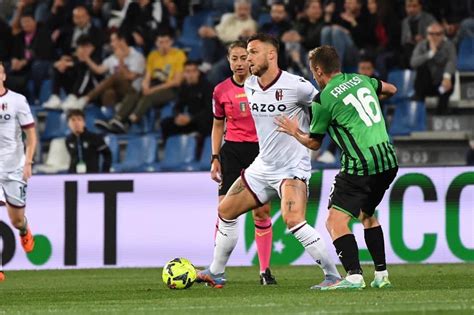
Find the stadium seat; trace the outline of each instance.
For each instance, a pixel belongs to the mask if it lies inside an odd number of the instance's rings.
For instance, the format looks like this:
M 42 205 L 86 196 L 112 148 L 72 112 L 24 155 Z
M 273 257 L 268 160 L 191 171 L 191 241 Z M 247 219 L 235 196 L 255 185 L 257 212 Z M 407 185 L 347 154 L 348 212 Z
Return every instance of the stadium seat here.
M 112 162 L 113 164 L 117 164 L 119 162 L 120 154 L 119 140 L 119 136 L 108 134 L 108 135 L 104 137 L 104 142 L 108 145 L 112 155 Z
M 388 82 L 395 85 L 398 90 L 395 96 L 390 99 L 390 102 L 396 103 L 400 101 L 406 100 L 414 95 L 414 89 L 415 71 L 410 70 L 406 69 L 407 70 L 396 70 L 389 72 L 388 77 Z
M 195 158 L 197 143 L 195 135 L 176 135 L 168 138 L 165 145 L 164 153 L 164 157 L 160 164 L 160 169 L 164 171 L 193 171 L 199 168 L 196 162 Z
M 390 127 L 390 135 L 394 136 L 399 135 L 408 135 L 412 132 L 417 131 L 426 131 L 426 108 L 424 103 L 419 101 L 414 101 L 406 100 L 396 104 L 395 111 L 391 126 Z
M 61 111 L 55 110 L 47 110 L 46 112 L 47 114 L 45 124 L 45 128 L 41 136 L 41 140 L 50 140 L 54 138 L 58 138 L 66 136 L 69 132 L 66 119 L 66 114 Z
M 199 169 L 203 171 L 206 171 L 210 169 L 210 162 L 212 154 L 212 144 L 211 137 L 209 136 L 204 139 L 204 141 L 203 148 L 201 153 L 201 157 L 199 161 Z
M 262 13 L 258 16 L 258 20 L 257 22 L 259 26 L 260 27 L 267 23 L 271 22 L 271 15 L 268 13 Z
M 39 106 L 46 102 L 50 97 L 52 93 L 52 80 L 47 79 L 42 82 L 39 95 L 38 103 L 37 105 Z
M 459 48 L 458 59 L 457 67 L 459 71 L 474 71 L 474 64 L 473 60 L 474 52 L 474 38 L 464 38 L 460 44 Z
M 86 127 L 89 131 L 96 133 L 103 133 L 103 131 L 95 127 L 94 123 L 96 119 L 101 119 L 101 120 L 105 119 L 104 113 L 102 111 L 100 107 L 94 105 L 92 106 L 88 106 L 84 108 L 85 119 Z
M 198 31 L 201 26 L 205 24 L 212 12 L 207 10 L 202 10 L 193 15 L 187 16 L 184 18 L 182 34 L 177 40 L 177 45 L 187 51 L 189 60 L 196 60 L 201 59 L 201 49 L 200 44 L 201 40 L 198 34 Z
M 148 170 L 148 166 L 153 164 L 156 160 L 157 154 L 157 142 L 155 137 L 151 135 L 145 135 L 143 136 L 129 136 L 124 160 L 122 162 L 113 164 L 114 171 L 119 172 L 137 172 L 144 171 Z
M 173 112 L 175 104 L 174 102 L 169 102 L 161 109 L 160 118 L 161 120 L 169 117 L 173 117 L 174 113 Z

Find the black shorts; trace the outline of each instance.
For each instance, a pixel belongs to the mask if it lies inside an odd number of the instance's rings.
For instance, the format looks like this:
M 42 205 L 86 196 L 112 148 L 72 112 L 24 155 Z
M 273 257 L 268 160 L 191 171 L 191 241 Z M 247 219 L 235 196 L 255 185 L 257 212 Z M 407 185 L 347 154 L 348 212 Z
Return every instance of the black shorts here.
M 330 194 L 328 208 L 332 207 L 347 213 L 358 219 L 361 210 L 370 217 L 374 214 L 376 208 L 382 200 L 385 193 L 396 176 L 398 168 L 394 168 L 378 174 L 366 176 L 351 175 L 344 173 L 340 173 L 336 175 Z
M 259 146 L 257 142 L 236 142 L 226 141 L 220 150 L 220 154 L 222 173 L 222 181 L 219 187 L 219 196 L 225 195 L 235 181 L 240 175 L 242 170 L 247 168 L 252 163 L 259 152 Z

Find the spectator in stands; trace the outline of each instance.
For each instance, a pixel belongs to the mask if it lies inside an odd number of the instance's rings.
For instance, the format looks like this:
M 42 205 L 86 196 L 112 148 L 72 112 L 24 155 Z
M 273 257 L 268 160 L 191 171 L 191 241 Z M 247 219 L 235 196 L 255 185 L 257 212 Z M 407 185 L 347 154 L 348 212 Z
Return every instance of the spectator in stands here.
M 66 146 L 71 158 L 70 161 L 69 173 L 97 173 L 102 172 L 107 173 L 110 169 L 112 158 L 111 151 L 101 136 L 88 131 L 85 126 L 85 117 L 83 111 L 75 109 L 68 112 L 67 117 L 68 125 L 72 133 L 66 138 Z M 100 157 L 102 157 L 102 165 L 99 165 Z
M 282 1 L 275 1 L 271 6 L 270 14 L 271 18 L 270 22 L 265 23 L 260 27 L 259 32 L 269 34 L 276 38 L 282 43 L 282 36 L 293 28 L 292 24 L 288 20 L 288 16 L 285 5 Z M 280 45 L 278 62 L 281 69 L 286 69 L 287 67 L 286 52 L 285 45 Z
M 174 110 L 174 117 L 164 119 L 161 124 L 163 137 L 165 140 L 170 136 L 177 134 L 185 134 L 193 132 L 197 132 L 203 138 L 211 134 L 212 122 L 212 113 L 210 104 L 212 99 L 212 87 L 203 74 L 199 70 L 197 61 L 187 61 L 184 67 L 183 78 L 183 82 L 178 91 L 178 96 Z
M 151 49 L 152 49 L 154 40 L 158 30 L 170 29 L 169 13 L 166 6 L 162 5 L 160 1 L 156 2 L 149 0 L 140 0 L 129 4 L 125 17 L 121 23 L 119 30 L 133 39 L 135 47 L 140 47 L 145 54 L 148 54 Z
M 367 47 L 376 40 L 374 30 L 370 28 L 368 15 L 363 6 L 362 0 L 345 0 L 344 5 L 344 11 L 338 15 L 335 11 L 335 2 L 330 2 L 325 8 L 325 19 L 326 23 L 331 24 L 324 27 L 321 32 L 321 45 L 333 45 L 336 49 L 340 57 L 343 66 L 355 66 L 358 58 L 358 50 Z
M 114 106 L 120 99 L 125 102 L 131 99 L 134 104 L 138 96 L 141 86 L 142 79 L 145 66 L 145 60 L 142 54 L 129 45 L 127 39 L 123 34 L 117 32 L 110 35 L 110 44 L 113 50 L 113 54 L 108 57 L 100 64 L 96 63 L 91 56 L 86 54 L 77 56 L 78 60 L 87 64 L 94 74 L 99 75 L 106 75 L 108 76 L 86 95 L 80 98 L 76 104 L 77 108 L 81 109 L 87 104 L 94 101 L 100 97 L 103 106 Z
M 305 11 L 305 15 L 297 21 L 295 27 L 295 31 L 291 31 L 286 33 L 283 38 L 283 42 L 300 42 L 306 52 L 310 51 L 312 49 L 321 45 L 321 31 L 325 24 L 323 16 L 323 12 L 322 7 L 320 0 L 310 0 L 306 2 L 304 13 Z M 287 40 L 290 36 L 292 38 Z
M 369 22 L 370 28 L 375 30 L 375 37 L 376 41 L 371 45 L 369 53 L 373 54 L 376 58 L 376 67 L 382 80 L 386 80 L 389 69 L 398 66 L 399 60 L 401 25 L 398 17 L 395 12 L 395 10 L 390 1 L 368 0 Z
M 97 86 L 101 80 L 101 76 L 95 74 L 83 60 L 87 58 L 92 58 L 95 64 L 101 62 L 94 53 L 95 49 L 93 42 L 88 35 L 81 35 L 76 42 L 76 50 L 74 56 L 62 56 L 59 60 L 54 63 L 53 70 L 53 80 L 52 94 L 47 102 L 43 104 L 43 108 L 56 109 L 62 108 L 66 110 L 70 108 L 74 108 L 78 98 L 85 95 Z M 61 105 L 61 100 L 59 96 L 62 91 L 68 95 L 65 101 Z
M 48 18 L 45 23 L 46 27 L 52 32 L 52 38 L 53 42 L 56 42 L 60 34 L 60 30 L 68 25 L 72 19 L 72 5 L 73 5 L 71 0 L 53 0 L 50 9 Z
M 411 58 L 411 66 L 416 69 L 415 90 L 415 94 L 414 99 L 423 102 L 426 96 L 439 96 L 437 111 L 438 114 L 446 114 L 448 110 L 448 106 L 449 98 L 453 91 L 454 80 L 454 76 L 456 69 L 456 52 L 454 44 L 446 38 L 442 24 L 435 22 L 430 25 L 427 29 L 427 39 L 418 43 Z
M 449 1 L 427 1 L 425 6 L 427 11 L 431 13 L 443 26 L 447 37 L 452 40 L 456 34 L 459 28 L 461 21 L 469 16 L 469 12 L 468 3 L 473 0 L 451 0 Z
M 25 15 L 31 15 L 36 22 L 40 23 L 45 22 L 48 16 L 48 4 L 46 0 L 19 0 L 17 2 L 15 11 L 11 22 L 12 30 L 13 34 L 16 35 L 22 31 L 21 21 L 21 17 Z
M 0 17 L 0 60 L 8 61 L 10 60 L 11 50 L 11 45 L 13 36 L 12 35 L 10 26 Z
M 137 104 L 137 98 L 132 97 L 128 97 L 123 100 L 115 116 L 111 121 L 107 122 L 99 120 L 96 123 L 97 127 L 116 133 L 126 133 L 129 123 L 138 123 L 151 107 L 156 107 L 160 108 L 169 102 L 175 100 L 177 96 L 176 89 L 180 86 L 183 76 L 183 69 L 186 58 L 185 53 L 180 49 L 173 47 L 173 35 L 168 31 L 163 31 L 158 34 L 156 38 L 156 44 L 157 50 L 148 54 L 145 77 L 142 83 L 142 94 Z
M 15 36 L 13 40 L 12 58 L 11 62 L 10 71 L 7 81 L 8 86 L 13 90 L 17 91 L 22 94 L 30 96 L 31 102 L 38 98 L 41 85 L 43 81 L 49 77 L 54 54 L 53 45 L 48 30 L 43 27 L 39 27 L 32 14 L 24 14 L 20 20 L 22 31 Z M 27 84 L 30 79 L 33 81 L 33 95 L 29 95 L 27 88 Z
M 369 77 L 375 77 L 376 75 L 375 71 L 375 67 L 373 59 L 367 56 L 361 56 L 361 57 L 358 63 L 358 73 L 361 74 L 365 75 Z
M 220 22 L 215 28 L 208 26 L 202 26 L 198 32 L 203 41 L 203 49 L 202 54 L 204 62 L 201 67 L 202 71 L 206 72 L 210 70 L 214 62 L 225 58 L 226 51 L 225 46 L 231 42 L 241 38 L 248 38 L 257 31 L 257 22 L 251 18 L 251 2 L 248 0 L 235 0 L 234 5 L 234 12 L 222 15 Z
M 468 17 L 461 22 L 459 29 L 453 41 L 457 46 L 461 43 L 464 38 L 474 38 L 474 0 L 470 0 L 467 4 L 467 9 Z
M 16 7 L 17 1 L 15 0 L 3 0 L 1 1 L 0 2 L 0 20 L 2 20 L 9 21 L 13 14 L 15 10 L 15 5 Z
M 56 42 L 57 47 L 60 49 L 62 56 L 66 55 L 71 56 L 77 46 L 77 39 L 82 35 L 88 35 L 96 49 L 94 53 L 96 58 L 102 57 L 102 46 L 104 42 L 104 35 L 102 30 L 92 24 L 90 13 L 85 6 L 80 5 L 75 7 L 73 11 L 73 25 L 66 24 L 62 29 L 58 29 L 53 32 L 52 37 Z
M 402 66 L 408 68 L 410 65 L 410 60 L 415 46 L 422 41 L 426 39 L 426 30 L 428 26 L 435 22 L 435 18 L 430 14 L 423 11 L 421 0 L 405 0 L 405 6 L 406 16 L 402 22 L 402 32 L 401 36 L 402 54 L 402 58 L 401 62 Z

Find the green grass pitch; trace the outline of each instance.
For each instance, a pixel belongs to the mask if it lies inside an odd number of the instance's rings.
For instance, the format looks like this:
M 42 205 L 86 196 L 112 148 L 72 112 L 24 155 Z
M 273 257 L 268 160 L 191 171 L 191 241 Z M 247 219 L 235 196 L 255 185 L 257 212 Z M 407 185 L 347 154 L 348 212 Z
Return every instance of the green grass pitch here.
M 395 287 L 388 289 L 374 289 L 369 287 L 360 291 L 352 291 L 324 292 L 309 290 L 310 286 L 318 282 L 323 275 L 316 266 L 277 266 L 273 269 L 279 285 L 264 287 L 259 285 L 256 267 L 227 268 L 228 285 L 223 289 L 213 289 L 197 283 L 188 290 L 171 290 L 165 287 L 161 280 L 161 269 L 110 269 L 39 271 L 16 271 L 6 272 L 7 280 L 0 284 L 0 314 L 36 314 L 40 313 L 75 314 L 105 313 L 126 314 L 339 314 L 474 314 L 474 264 L 452 264 L 448 265 L 394 265 L 389 268 L 390 278 Z M 373 276 L 373 267 L 365 266 L 365 277 L 368 287 Z

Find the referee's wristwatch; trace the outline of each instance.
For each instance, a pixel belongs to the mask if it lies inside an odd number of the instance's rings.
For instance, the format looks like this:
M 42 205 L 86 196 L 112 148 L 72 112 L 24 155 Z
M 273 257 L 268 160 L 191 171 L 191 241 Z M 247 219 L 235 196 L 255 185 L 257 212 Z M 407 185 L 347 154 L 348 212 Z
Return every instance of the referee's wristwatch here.
M 216 158 L 220 163 L 220 156 L 217 154 L 213 154 L 211 157 L 211 165 Z

